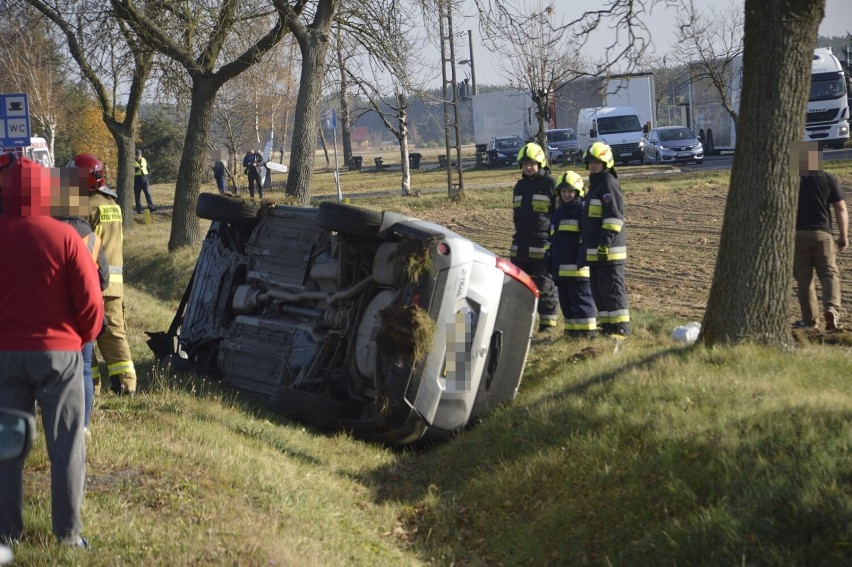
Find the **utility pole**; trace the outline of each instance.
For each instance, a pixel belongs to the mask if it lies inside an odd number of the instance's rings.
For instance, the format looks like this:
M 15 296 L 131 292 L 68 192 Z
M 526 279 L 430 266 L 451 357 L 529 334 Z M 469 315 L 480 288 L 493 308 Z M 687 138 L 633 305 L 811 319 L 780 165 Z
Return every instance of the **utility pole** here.
M 479 94 L 477 89 L 477 85 L 475 75 L 475 69 L 474 58 L 473 45 L 472 30 L 468 30 L 469 56 L 470 65 L 471 69 L 471 77 L 472 91 L 471 96 Z
M 448 197 L 454 197 L 464 192 L 461 156 L 461 144 L 459 128 L 459 96 L 456 69 L 452 15 L 454 0 L 438 0 L 437 4 L 438 8 L 439 29 L 441 44 L 445 141 L 448 193 Z

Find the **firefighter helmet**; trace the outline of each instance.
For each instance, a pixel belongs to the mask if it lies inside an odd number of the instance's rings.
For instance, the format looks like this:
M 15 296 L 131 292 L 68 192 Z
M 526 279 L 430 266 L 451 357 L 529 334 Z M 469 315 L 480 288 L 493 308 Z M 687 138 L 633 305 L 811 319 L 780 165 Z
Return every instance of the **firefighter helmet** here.
M 530 142 L 524 145 L 519 152 L 517 157 L 517 161 L 520 167 L 522 167 L 524 161 L 532 161 L 537 162 L 540 166 L 542 168 L 546 167 L 547 163 L 546 155 L 542 148 L 538 144 Z
M 91 154 L 79 154 L 68 163 L 67 167 L 76 167 L 84 170 L 88 172 L 88 188 L 90 192 L 95 192 L 104 187 L 105 181 L 102 162 L 95 156 Z
M 576 191 L 578 197 L 582 198 L 585 196 L 584 183 L 582 177 L 573 171 L 567 171 L 558 177 L 556 187 L 559 191 L 565 188 L 570 188 Z
M 588 168 L 589 161 L 594 160 L 601 162 L 608 169 L 612 168 L 615 164 L 611 148 L 606 144 L 602 142 L 594 142 L 586 151 L 583 156 L 583 161 Z

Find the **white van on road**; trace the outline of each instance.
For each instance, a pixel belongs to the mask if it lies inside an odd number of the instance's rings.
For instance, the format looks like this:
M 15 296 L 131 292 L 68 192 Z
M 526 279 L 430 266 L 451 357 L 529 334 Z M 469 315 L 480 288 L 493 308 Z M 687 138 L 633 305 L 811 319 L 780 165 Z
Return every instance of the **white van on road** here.
M 642 154 L 641 143 L 644 135 L 648 129 L 643 127 L 637 112 L 633 107 L 593 107 L 579 110 L 577 132 L 581 151 L 585 152 L 594 142 L 604 142 L 611 147 L 615 161 L 621 164 L 625 165 L 634 160 L 641 160 Z

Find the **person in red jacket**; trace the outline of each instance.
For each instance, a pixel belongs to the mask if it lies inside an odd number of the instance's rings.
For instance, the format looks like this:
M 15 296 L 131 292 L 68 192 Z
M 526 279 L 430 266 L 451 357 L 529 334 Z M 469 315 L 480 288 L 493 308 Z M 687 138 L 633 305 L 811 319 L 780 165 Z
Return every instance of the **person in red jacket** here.
M 0 281 L 0 404 L 33 414 L 38 401 L 42 417 L 45 440 L 51 464 L 51 506 L 53 531 L 61 544 L 76 547 L 87 547 L 81 536 L 81 511 L 85 479 L 84 398 L 82 344 L 94 340 L 103 325 L 103 304 L 96 267 L 82 239 L 72 227 L 51 217 L 51 170 L 23 157 L 17 163 L 2 171 L 3 211 L 0 215 L 0 241 L 8 244 L 0 248 L 0 265 L 7 267 Z M 23 463 L 0 465 L 0 539 L 13 542 L 23 535 Z

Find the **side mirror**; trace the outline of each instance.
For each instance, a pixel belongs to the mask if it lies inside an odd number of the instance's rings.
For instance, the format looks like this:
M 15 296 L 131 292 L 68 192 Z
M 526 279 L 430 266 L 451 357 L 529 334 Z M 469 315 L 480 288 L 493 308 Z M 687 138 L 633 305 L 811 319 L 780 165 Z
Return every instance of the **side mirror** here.
M 36 426 L 34 417 L 27 413 L 7 408 L 0 408 L 0 464 L 3 464 L 25 458 L 31 448 L 35 435 Z
M 589 134 L 589 135 L 591 138 L 595 138 L 597 135 L 595 129 L 590 129 Z

